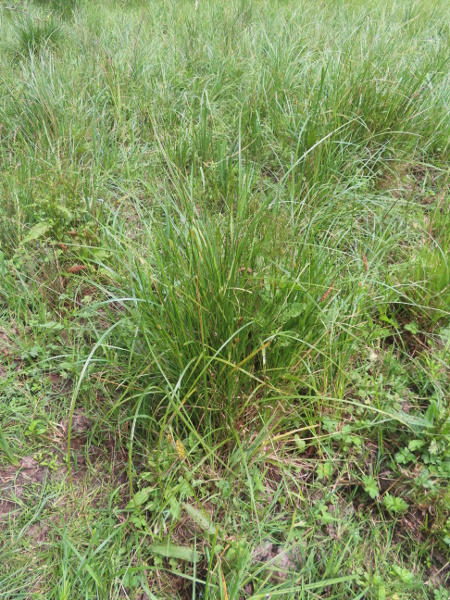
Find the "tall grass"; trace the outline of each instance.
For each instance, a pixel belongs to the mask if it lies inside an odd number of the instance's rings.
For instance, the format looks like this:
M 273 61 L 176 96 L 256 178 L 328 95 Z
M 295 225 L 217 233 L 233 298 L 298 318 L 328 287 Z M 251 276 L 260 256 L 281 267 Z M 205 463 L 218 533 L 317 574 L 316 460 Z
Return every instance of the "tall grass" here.
M 260 598 L 270 595 L 289 598 L 382 598 L 385 593 L 431 597 L 423 580 L 407 578 L 398 531 L 403 504 L 384 505 L 366 479 L 395 475 L 394 492 L 418 508 L 434 502 L 442 549 L 447 502 L 445 489 L 448 346 L 446 338 L 450 305 L 448 204 L 449 112 L 449 21 L 444 2 L 357 2 L 332 3 L 235 1 L 229 2 L 23 2 L 12 10 L 0 9 L 2 31 L 0 119 L 2 307 L 36 344 L 40 363 L 74 379 L 69 411 L 69 447 L 74 410 L 83 405 L 95 418 L 91 440 L 111 434 L 127 458 L 129 506 L 114 490 L 94 534 L 88 521 L 77 543 L 72 520 L 58 530 L 49 597 L 122 597 L 140 586 L 149 597 Z M 276 564 L 256 565 L 255 556 L 268 539 L 289 555 L 289 578 L 278 578 Z M 420 448 L 431 479 L 408 478 L 395 461 Z M 28 595 L 36 583 L 23 566 L 16 567 Z M 431 541 L 412 544 L 419 564 Z M 21 361 L 34 359 L 24 341 Z M 364 485 L 374 494 L 369 504 Z M 116 529 L 112 515 L 123 520 Z

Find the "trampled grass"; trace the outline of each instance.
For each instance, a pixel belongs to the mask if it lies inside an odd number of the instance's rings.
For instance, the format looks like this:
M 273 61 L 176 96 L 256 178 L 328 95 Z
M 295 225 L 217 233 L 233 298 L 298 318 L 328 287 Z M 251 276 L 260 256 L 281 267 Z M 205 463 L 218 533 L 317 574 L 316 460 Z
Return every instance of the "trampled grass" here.
M 119 598 L 260 599 L 264 598 L 449 599 L 450 422 L 449 409 L 450 298 L 449 145 L 450 138 L 449 13 L 445 1 L 393 2 L 350 0 L 341 3 L 280 0 L 87 2 L 21 0 L 0 6 L 0 149 L 2 201 L 0 207 L 0 598 Z

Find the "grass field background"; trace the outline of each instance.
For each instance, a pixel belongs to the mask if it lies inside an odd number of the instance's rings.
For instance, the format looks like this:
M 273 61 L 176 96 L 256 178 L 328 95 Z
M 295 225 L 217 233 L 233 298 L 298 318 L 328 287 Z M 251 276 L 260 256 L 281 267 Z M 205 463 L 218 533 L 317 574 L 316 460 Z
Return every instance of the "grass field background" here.
M 450 264 L 450 12 L 446 1 L 306 0 L 155 1 L 13 0 L 0 5 L 0 598 L 98 599 L 386 599 L 449 600 L 450 568 Z

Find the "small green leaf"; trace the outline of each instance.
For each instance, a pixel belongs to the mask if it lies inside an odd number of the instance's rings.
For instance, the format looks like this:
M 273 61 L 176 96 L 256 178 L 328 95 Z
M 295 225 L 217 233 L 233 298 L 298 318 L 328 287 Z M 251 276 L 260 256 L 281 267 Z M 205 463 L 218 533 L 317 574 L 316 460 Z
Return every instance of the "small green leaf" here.
M 140 583 L 139 577 L 135 575 L 131 572 L 127 572 L 129 573 L 126 573 L 122 581 L 123 586 L 126 587 L 131 588 L 135 588 L 139 587 Z
M 408 324 L 407 323 L 404 327 L 405 330 L 409 331 L 415 335 L 419 332 L 418 325 L 415 321 L 413 321 Z
M 418 449 L 421 449 L 425 444 L 426 443 L 422 440 L 411 440 L 408 445 L 408 449 L 412 452 L 413 452 Z
M 56 331 L 60 331 L 60 330 L 64 329 L 64 325 L 62 323 L 54 321 L 50 321 L 43 324 L 39 324 L 38 327 L 45 329 L 52 329 Z
M 146 528 L 146 521 L 144 517 L 142 516 L 137 515 L 133 515 L 130 519 L 131 523 L 133 523 L 134 524 L 136 528 L 143 530 Z
M 136 493 L 133 498 L 126 506 L 125 509 L 131 510 L 144 504 L 148 499 L 150 495 L 154 488 L 152 487 L 146 487 Z
M 416 457 L 412 454 L 408 448 L 402 448 L 400 451 L 395 454 L 395 459 L 398 464 L 406 464 L 411 461 L 415 460 Z
M 321 509 L 321 513 L 322 514 L 318 515 L 318 518 L 321 522 L 325 524 L 329 524 L 335 522 L 336 520 L 328 511 L 328 507 L 326 506 L 322 506 Z
M 383 316 L 380 316 L 380 320 L 389 324 L 395 327 L 396 328 L 398 328 L 398 323 L 396 319 L 394 318 L 390 318 L 385 315 L 381 315 Z
M 327 478 L 327 479 L 332 476 L 333 470 L 333 465 L 332 461 L 328 461 L 326 462 L 318 465 L 317 470 L 318 478 L 321 479 Z
M 363 476 L 364 490 L 372 499 L 376 498 L 379 494 L 379 491 L 377 483 L 375 479 L 371 476 Z
M 398 576 L 403 582 L 407 584 L 411 584 L 414 583 L 415 577 L 413 573 L 404 568 L 397 565 L 394 565 L 392 570 L 394 574 Z
M 38 239 L 45 235 L 50 228 L 50 224 L 44 221 L 36 224 L 30 229 L 28 233 L 23 239 L 21 243 L 22 245 Z
M 181 510 L 180 504 L 178 500 L 173 496 L 171 496 L 168 500 L 169 508 L 170 506 L 170 511 L 174 519 L 178 520 L 180 516 Z
M 149 547 L 150 551 L 154 553 L 162 556 L 168 558 L 183 560 L 190 562 L 199 562 L 203 556 L 198 552 L 191 548 L 183 546 L 179 546 L 171 543 L 166 544 L 154 544 Z
M 304 452 L 306 447 L 306 442 L 302 439 L 296 434 L 294 437 L 294 440 L 298 449 L 300 453 Z
M 191 517 L 201 528 L 209 533 L 209 534 L 214 536 L 216 532 L 216 527 L 212 523 L 208 517 L 204 515 L 201 511 L 193 507 L 192 505 L 185 503 L 183 506 L 188 513 Z
M 284 324 L 289 320 L 297 318 L 305 312 L 306 305 L 303 303 L 293 303 L 292 305 L 286 308 L 282 315 L 280 320 Z
M 401 498 L 392 496 L 387 492 L 384 497 L 384 503 L 387 509 L 390 513 L 399 514 L 406 512 L 408 508 L 408 504 Z
M 330 433 L 335 432 L 337 429 L 338 423 L 336 420 L 332 420 L 329 416 L 324 416 L 322 420 L 324 430 Z

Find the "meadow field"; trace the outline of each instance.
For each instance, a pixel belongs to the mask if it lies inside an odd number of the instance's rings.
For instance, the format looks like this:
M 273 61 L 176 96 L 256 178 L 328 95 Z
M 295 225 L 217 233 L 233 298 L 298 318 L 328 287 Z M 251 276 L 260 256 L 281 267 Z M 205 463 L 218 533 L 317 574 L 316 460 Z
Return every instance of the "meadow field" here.
M 0 599 L 267 600 L 450 600 L 450 5 L 443 0 L 0 0 Z

